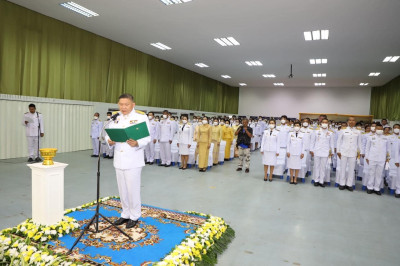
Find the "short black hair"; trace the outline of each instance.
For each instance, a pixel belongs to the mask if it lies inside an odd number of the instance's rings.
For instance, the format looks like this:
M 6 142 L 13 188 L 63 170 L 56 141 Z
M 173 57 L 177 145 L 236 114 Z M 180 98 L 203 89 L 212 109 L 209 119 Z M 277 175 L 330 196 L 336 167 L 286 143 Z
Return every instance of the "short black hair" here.
M 121 95 L 120 94 L 119 99 L 129 99 L 134 102 L 134 98 L 132 94 L 126 93 L 125 93 Z
M 377 126 L 382 127 L 384 126 L 382 124 L 378 122 L 377 124 L 376 122 L 376 127 L 379 127 Z
M 295 120 L 297 121 L 294 121 L 294 125 L 298 125 L 301 126 L 301 122 L 299 120 Z
M 394 129 L 395 126 L 399 126 L 400 128 L 400 124 L 394 124 L 393 127 Z
M 112 115 L 112 112 L 107 112 L 107 115 Z
M 186 114 L 181 114 L 181 118 L 183 118 L 184 117 L 188 119 L 188 115 Z
M 287 120 L 288 120 L 288 117 L 286 115 L 282 115 L 281 118 L 281 119 L 284 118 Z
M 163 113 L 169 113 L 168 110 L 164 110 Z
M 327 115 L 323 114 L 320 114 L 320 117 L 324 118 L 322 119 L 327 119 Z
M 30 105 L 29 103 L 29 108 L 31 108 L 32 107 L 36 109 L 36 108 L 35 104 L 31 103 Z
M 155 112 L 151 111 L 147 113 L 149 114 L 147 115 L 152 114 L 154 117 L 154 113 Z
M 387 121 L 387 119 L 385 118 L 383 118 L 382 121 Z

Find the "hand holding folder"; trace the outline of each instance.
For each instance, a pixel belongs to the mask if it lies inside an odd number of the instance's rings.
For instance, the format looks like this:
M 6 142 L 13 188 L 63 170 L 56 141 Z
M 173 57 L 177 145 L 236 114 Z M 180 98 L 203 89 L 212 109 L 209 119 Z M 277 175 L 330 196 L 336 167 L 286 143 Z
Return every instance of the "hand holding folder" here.
M 125 142 L 130 139 L 137 140 L 144 138 L 150 135 L 147 126 L 146 122 L 141 122 L 141 123 L 125 128 L 111 128 L 105 129 L 105 130 L 112 141 L 117 142 Z

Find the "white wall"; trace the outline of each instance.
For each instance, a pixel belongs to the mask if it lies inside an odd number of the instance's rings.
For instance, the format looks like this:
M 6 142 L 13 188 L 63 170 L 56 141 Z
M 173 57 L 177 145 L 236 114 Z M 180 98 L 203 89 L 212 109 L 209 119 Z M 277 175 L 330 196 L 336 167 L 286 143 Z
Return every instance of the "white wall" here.
M 275 88 L 240 88 L 239 95 L 239 115 L 252 115 L 279 116 L 285 114 L 290 117 L 298 117 L 300 113 L 333 113 L 363 115 L 369 115 L 371 91 L 371 88 L 362 87 L 348 88 L 325 88 L 321 87 L 309 88 L 292 88 L 279 87 Z

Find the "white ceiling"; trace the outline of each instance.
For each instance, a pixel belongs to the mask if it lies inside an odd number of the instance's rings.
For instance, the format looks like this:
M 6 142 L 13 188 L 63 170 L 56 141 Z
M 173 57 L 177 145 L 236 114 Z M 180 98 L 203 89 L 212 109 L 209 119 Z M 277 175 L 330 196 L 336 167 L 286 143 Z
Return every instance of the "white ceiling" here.
M 284 82 L 286 87 L 313 87 L 315 82 L 325 82 L 327 87 L 357 87 L 360 82 L 367 82 L 372 86 L 383 85 L 400 74 L 400 59 L 395 63 L 382 63 L 386 56 L 400 55 L 400 0 L 199 0 L 177 5 L 166 6 L 159 0 L 77 0 L 73 1 L 101 15 L 97 17 L 87 18 L 60 6 L 61 0 L 10 0 L 15 3 L 97 34 L 230 85 L 237 86 L 241 82 L 247 83 L 249 87 L 273 87 L 273 82 Z M 329 40 L 306 42 L 303 36 L 304 31 L 326 29 L 330 30 Z M 223 47 L 217 44 L 213 38 L 233 36 L 242 45 L 231 47 Z M 309 58 L 328 58 L 328 65 L 309 65 Z M 168 51 L 162 51 L 149 44 L 154 42 L 162 42 L 173 49 Z M 244 62 L 248 60 L 259 60 L 264 64 L 260 67 L 249 67 Z M 312 73 L 327 73 L 327 78 L 312 78 Z M 210 68 L 198 68 L 194 64 L 200 62 L 207 64 Z M 276 74 L 276 79 L 265 79 L 262 74 Z M 294 79 L 288 79 L 291 64 L 293 64 Z M 380 77 L 368 77 L 369 72 L 381 72 Z M 231 79 L 220 78 L 222 74 L 231 75 Z

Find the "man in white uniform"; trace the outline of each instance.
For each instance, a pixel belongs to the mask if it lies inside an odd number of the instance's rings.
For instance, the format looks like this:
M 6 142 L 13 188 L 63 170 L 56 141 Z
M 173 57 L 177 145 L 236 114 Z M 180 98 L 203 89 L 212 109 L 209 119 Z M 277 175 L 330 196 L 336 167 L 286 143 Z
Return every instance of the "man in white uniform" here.
M 42 161 L 39 156 L 39 148 L 40 144 L 39 135 L 44 138 L 44 131 L 43 118 L 42 113 L 36 112 L 36 108 L 34 104 L 29 104 L 29 112 L 25 113 L 23 117 L 23 125 L 26 129 L 26 134 L 28 145 L 28 153 L 29 155 L 28 162 L 34 162 L 32 161 L 38 162 Z
M 306 166 L 305 171 L 306 176 L 308 176 L 309 172 L 311 172 L 311 156 L 309 152 L 310 150 L 311 140 L 311 136 L 313 132 L 313 130 L 309 128 L 310 119 L 308 118 L 304 118 L 302 121 L 302 126 L 300 130 L 301 133 L 303 133 L 303 143 L 306 156 L 305 157 L 306 163 L 305 161 Z
M 157 141 L 157 137 L 158 135 L 157 131 L 158 127 L 158 122 L 155 121 L 153 112 L 149 112 L 148 114 L 149 124 L 149 131 L 151 139 L 151 140 L 147 146 L 146 146 L 145 150 L 146 164 L 150 164 L 151 166 L 154 162 L 155 150 L 155 145 Z
M 292 129 L 291 127 L 287 125 L 288 123 L 288 119 L 286 115 L 282 115 L 284 116 L 281 116 L 281 125 L 276 128 L 279 133 L 280 147 L 280 151 L 281 157 L 283 154 L 284 162 L 284 172 L 286 168 L 286 158 L 287 141 L 289 133 Z
M 122 209 L 121 217 L 113 224 L 120 225 L 127 223 L 126 228 L 133 228 L 138 222 L 138 220 L 141 216 L 141 198 L 140 194 L 141 178 L 141 172 L 144 165 L 144 149 L 151 139 L 150 136 L 137 140 L 130 139 L 124 143 L 120 142 L 114 142 L 107 136 L 107 141 L 110 146 L 115 146 L 114 157 L 114 167 L 115 167 L 119 193 L 121 201 Z M 115 121 L 111 123 L 109 128 L 125 128 L 145 121 L 149 129 L 149 122 L 147 116 L 142 112 L 134 110 L 135 104 L 132 94 L 122 94 L 119 98 L 118 104 L 120 110 L 120 114 Z
M 107 155 L 103 158 L 112 159 L 113 159 L 114 149 L 114 147 L 110 147 L 107 143 L 105 139 L 105 137 L 107 134 L 105 130 L 105 129 L 109 128 L 109 124 L 111 123 L 110 119 L 111 121 L 112 112 L 107 112 L 107 120 L 106 125 L 103 130 L 102 133 L 101 137 L 103 149 L 103 151 L 101 151 Z
M 168 117 L 168 111 L 164 109 L 163 114 L 163 119 L 158 123 L 158 127 L 157 132 L 158 136 L 157 138 L 159 142 L 160 146 L 160 152 L 161 162 L 160 166 L 170 167 L 171 163 L 171 145 L 175 132 L 176 129 L 175 122 L 170 120 Z
M 102 126 L 103 126 L 102 122 L 99 121 L 99 113 L 95 113 L 94 116 L 94 117 L 91 123 L 91 131 L 90 136 L 92 141 L 93 155 L 92 153 L 91 157 L 98 157 L 99 155 L 99 144 L 100 138 L 102 131 Z
M 340 160 L 341 166 L 340 172 L 339 189 L 343 191 L 346 187 L 349 191 L 353 191 L 354 175 L 355 175 L 354 171 L 356 164 L 356 160 L 361 151 L 361 132 L 355 128 L 356 121 L 354 117 L 348 117 L 348 127 L 340 131 L 338 136 L 337 145 L 337 155 Z M 349 168 L 346 175 L 346 170 L 347 166 Z

